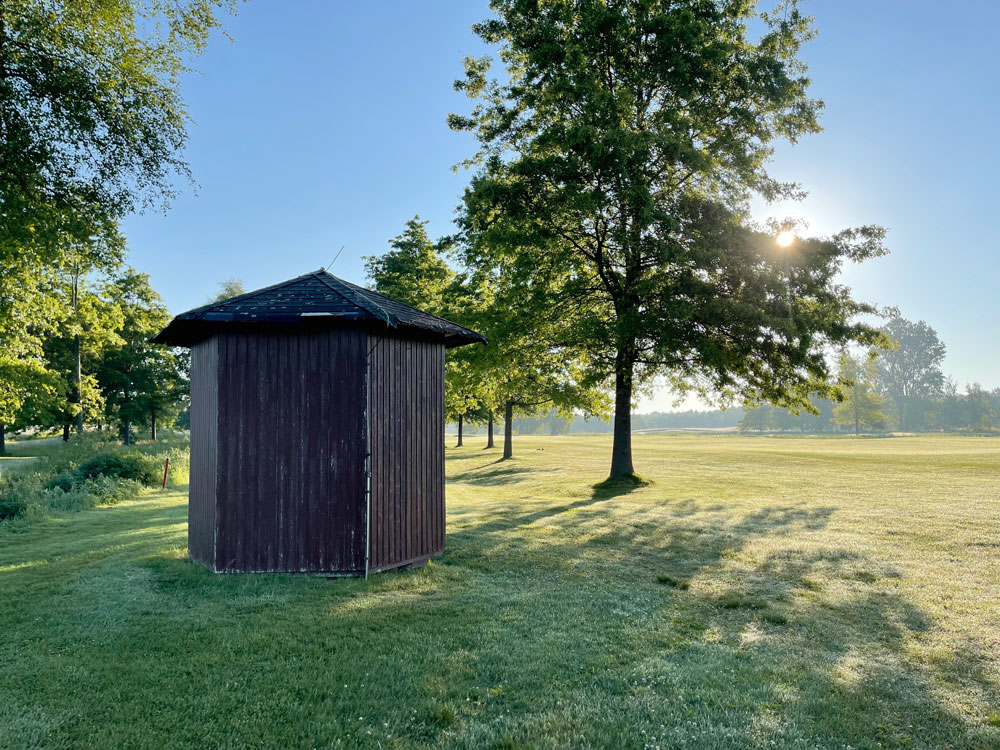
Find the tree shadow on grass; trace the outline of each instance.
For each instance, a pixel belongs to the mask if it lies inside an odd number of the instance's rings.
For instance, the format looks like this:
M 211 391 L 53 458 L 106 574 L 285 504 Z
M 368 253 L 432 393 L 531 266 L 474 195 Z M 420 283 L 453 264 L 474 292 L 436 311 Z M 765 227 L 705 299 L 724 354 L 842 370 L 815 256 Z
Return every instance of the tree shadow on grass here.
M 651 482 L 633 474 L 607 479 L 592 485 L 592 498 L 600 500 L 605 500 L 627 495 L 639 489 L 650 486 Z
M 1000 700 L 995 661 L 986 645 L 941 634 L 933 616 L 908 597 L 896 566 L 862 550 L 823 545 L 816 533 L 826 529 L 836 507 L 781 504 L 746 512 L 692 499 L 613 502 L 628 494 L 595 490 L 591 497 L 564 504 L 508 511 L 450 534 L 444 563 L 512 578 L 544 600 L 576 588 L 585 602 L 579 612 L 563 615 L 572 629 L 602 604 L 593 596 L 595 581 L 603 595 L 618 590 L 621 602 L 643 601 L 650 585 L 659 590 L 660 609 L 617 603 L 623 612 L 644 618 L 644 629 L 606 637 L 617 669 L 627 675 L 650 675 L 647 688 L 662 704 L 641 693 L 644 704 L 671 706 L 681 693 L 697 715 L 722 724 L 747 745 L 806 743 L 811 746 L 1000 748 L 997 712 Z M 772 544 L 783 537 L 796 540 L 760 558 L 756 542 Z M 620 711 L 623 727 L 643 721 L 627 702 Z M 662 737 L 635 737 L 636 741 L 675 745 L 678 737 L 667 732 Z M 615 682 L 606 674 L 602 686 Z
M 502 458 L 449 477 L 449 482 L 486 486 L 492 486 L 505 484 L 522 477 L 562 472 L 560 468 L 541 469 L 536 467 L 514 464 Z
M 19 685 L 46 686 L 59 674 L 59 694 L 92 688 L 85 674 L 105 669 L 122 694 L 102 723 L 133 721 L 137 705 L 155 695 L 161 720 L 142 727 L 153 744 L 183 718 L 215 744 L 261 741 L 238 721 L 220 724 L 218 716 L 243 710 L 215 702 L 238 681 L 248 715 L 268 717 L 269 732 L 303 720 L 287 706 L 316 707 L 314 745 L 353 744 L 341 718 L 375 715 L 405 744 L 474 747 L 534 745 L 757 747 L 998 747 L 1000 734 L 974 714 L 984 701 L 998 705 L 996 679 L 985 647 L 953 640 L 947 654 L 933 651 L 934 619 L 904 594 L 899 570 L 865 551 L 821 543 L 835 508 L 782 503 L 746 511 L 695 499 L 589 492 L 581 482 L 576 500 L 557 504 L 540 497 L 469 523 L 449 535 L 446 555 L 423 570 L 374 576 L 370 581 L 324 581 L 291 576 L 214 576 L 175 554 L 184 534 L 165 527 L 183 518 L 181 508 L 133 507 L 111 510 L 114 528 L 76 524 L 88 536 L 65 558 L 67 586 L 53 581 L 62 630 L 41 627 L 35 608 L 49 593 L 28 590 L 30 569 L 7 573 L 24 614 L 7 613 Z M 51 653 L 59 669 L 38 677 L 30 658 Z M 199 675 L 199 704 L 180 703 L 193 674 Z M 454 724 L 444 727 L 433 717 L 440 706 L 453 707 Z M 330 676 L 302 693 L 305 672 Z M 355 690 L 355 677 L 392 675 Z M 323 698 L 348 683 L 332 709 Z M 25 704 L 35 693 L 19 688 L 12 698 Z M 786 538 L 785 544 L 760 553 L 758 545 Z

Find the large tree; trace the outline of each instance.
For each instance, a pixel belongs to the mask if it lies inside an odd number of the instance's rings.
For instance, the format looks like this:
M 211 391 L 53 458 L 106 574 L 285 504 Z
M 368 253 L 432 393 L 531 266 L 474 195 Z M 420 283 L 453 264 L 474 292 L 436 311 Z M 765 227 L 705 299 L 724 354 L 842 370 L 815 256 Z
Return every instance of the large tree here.
M 946 352 L 945 344 L 941 342 L 935 330 L 924 321 L 914 322 L 896 316 L 882 329 L 895 342 L 895 346 L 881 353 L 876 362 L 880 387 L 897 405 L 899 416 L 899 429 L 904 430 L 915 429 L 922 421 L 915 412 L 917 405 L 942 395 L 945 380 L 941 368 Z
M 0 7 L 0 254 L 38 252 L 45 257 L 71 241 L 84 242 L 93 235 L 113 231 L 119 218 L 171 195 L 173 177 L 188 174 L 181 155 L 186 139 L 186 113 L 178 85 L 190 58 L 202 51 L 212 30 L 218 27 L 218 8 L 233 8 L 232 0 L 5 0 Z
M 825 355 L 831 346 L 878 341 L 879 333 L 854 318 L 874 308 L 855 301 L 835 279 L 844 260 L 860 261 L 883 253 L 883 229 L 868 226 L 826 238 L 798 239 L 785 248 L 775 245 L 773 234 L 747 225 L 749 197 L 775 199 L 800 195 L 797 185 L 776 182 L 766 172 L 772 142 L 816 131 L 820 103 L 809 98 L 799 47 L 814 31 L 793 0 L 767 14 L 746 0 L 583 0 L 577 1 L 493 0 L 494 17 L 474 27 L 487 43 L 498 46 L 507 72 L 503 80 L 489 79 L 489 59 L 466 59 L 465 78 L 455 84 L 476 103 L 470 114 L 449 116 L 451 127 L 474 132 L 481 146 L 460 219 L 475 267 L 519 268 L 529 286 L 548 283 L 557 291 L 548 305 L 573 321 L 574 347 L 585 347 L 596 374 L 614 382 L 615 408 L 611 477 L 633 475 L 630 414 L 636 387 L 663 372 L 674 387 L 809 409 L 811 393 L 827 396 L 835 392 Z
M 504 421 L 503 460 L 513 457 L 513 423 L 515 416 L 536 416 L 555 408 L 559 415 L 568 416 L 578 409 L 586 415 L 605 415 L 608 411 L 606 392 L 594 379 L 588 367 L 585 352 L 576 342 L 567 319 L 551 306 L 552 292 L 544 283 L 532 285 L 513 268 L 497 268 L 489 278 L 489 289 L 479 315 L 477 329 L 489 338 L 490 346 L 470 351 L 472 372 L 477 375 L 479 403 L 486 408 L 499 410 Z

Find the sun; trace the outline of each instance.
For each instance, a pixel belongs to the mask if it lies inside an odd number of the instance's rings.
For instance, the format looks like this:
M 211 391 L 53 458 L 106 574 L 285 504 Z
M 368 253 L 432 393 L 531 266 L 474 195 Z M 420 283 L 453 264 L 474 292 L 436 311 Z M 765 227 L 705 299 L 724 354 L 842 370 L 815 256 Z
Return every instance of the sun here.
M 776 238 L 776 241 L 779 246 L 786 247 L 790 246 L 795 240 L 795 234 L 791 231 L 786 231 L 779 232 Z

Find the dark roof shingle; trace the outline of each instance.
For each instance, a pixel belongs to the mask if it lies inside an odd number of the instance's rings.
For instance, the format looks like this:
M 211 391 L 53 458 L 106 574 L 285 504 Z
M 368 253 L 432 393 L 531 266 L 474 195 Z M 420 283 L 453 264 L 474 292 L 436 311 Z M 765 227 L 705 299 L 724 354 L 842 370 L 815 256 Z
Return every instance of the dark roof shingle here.
M 487 340 L 481 334 L 372 291 L 340 279 L 321 269 L 278 284 L 196 308 L 176 316 L 166 328 L 150 340 L 154 343 L 189 346 L 233 324 L 278 323 L 288 324 L 301 323 L 319 324 L 323 320 L 366 323 L 389 328 L 414 329 L 440 335 L 448 348 Z

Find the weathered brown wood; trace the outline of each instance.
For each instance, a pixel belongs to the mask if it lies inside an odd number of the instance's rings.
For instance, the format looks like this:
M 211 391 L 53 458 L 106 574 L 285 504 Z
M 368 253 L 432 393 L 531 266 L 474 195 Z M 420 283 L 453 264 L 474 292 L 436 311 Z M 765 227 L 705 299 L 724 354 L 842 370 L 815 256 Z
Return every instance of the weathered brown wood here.
M 191 463 L 189 486 L 189 510 L 188 541 L 189 553 L 193 559 L 214 568 L 216 518 L 215 489 L 217 469 L 218 423 L 216 418 L 218 401 L 218 341 L 213 338 L 193 346 L 191 357 Z
M 370 336 L 372 351 L 369 379 L 373 454 L 372 513 L 373 543 L 370 565 L 372 569 L 382 570 L 423 561 L 444 550 L 444 460 L 443 345 L 439 343 L 407 340 L 386 336 Z
M 193 558 L 218 571 L 274 571 L 340 573 L 363 573 L 365 548 L 364 413 L 366 333 L 350 328 L 294 334 L 244 332 L 218 335 L 194 347 L 192 361 L 192 473 L 189 547 Z
M 444 345 L 440 342 L 410 340 L 345 328 L 296 333 L 246 330 L 218 334 L 192 348 L 192 455 L 189 545 L 191 557 L 217 571 L 274 571 L 359 574 L 364 571 L 366 550 L 372 571 L 421 563 L 444 550 Z M 370 429 L 371 519 L 366 518 L 365 428 Z

